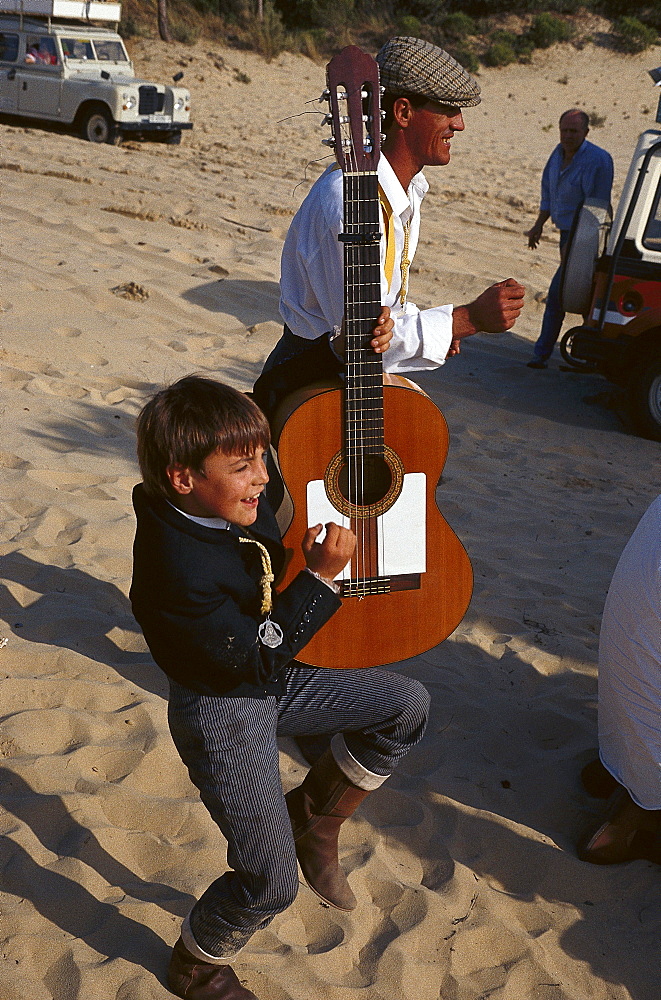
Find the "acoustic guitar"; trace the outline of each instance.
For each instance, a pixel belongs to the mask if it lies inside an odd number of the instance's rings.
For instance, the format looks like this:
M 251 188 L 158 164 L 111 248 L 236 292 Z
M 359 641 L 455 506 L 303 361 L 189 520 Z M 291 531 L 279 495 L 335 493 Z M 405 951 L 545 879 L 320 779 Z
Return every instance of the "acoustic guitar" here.
M 304 565 L 299 542 L 308 526 L 331 521 L 353 529 L 358 543 L 350 564 L 337 578 L 343 606 L 300 653 L 299 660 L 317 667 L 354 668 L 384 664 L 414 656 L 443 641 L 464 617 L 472 591 L 472 569 L 465 549 L 439 512 L 434 494 L 448 450 L 448 431 L 442 412 L 416 385 L 401 377 L 384 375 L 381 355 L 375 354 L 369 342 L 381 308 L 380 247 L 381 231 L 377 168 L 380 146 L 380 93 L 377 62 L 355 46 L 348 46 L 327 66 L 327 88 L 335 154 L 343 173 L 344 230 L 340 237 L 344 247 L 346 375 L 343 386 L 317 383 L 289 395 L 277 410 L 272 426 L 281 472 L 295 512 L 283 539 L 288 559 L 281 585 L 285 587 Z

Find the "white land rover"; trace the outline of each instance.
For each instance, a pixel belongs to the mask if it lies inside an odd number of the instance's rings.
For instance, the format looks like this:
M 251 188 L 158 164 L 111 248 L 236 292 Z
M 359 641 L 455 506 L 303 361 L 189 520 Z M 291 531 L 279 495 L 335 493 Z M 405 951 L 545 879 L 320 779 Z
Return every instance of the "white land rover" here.
M 186 88 L 153 83 L 137 79 L 123 42 L 116 29 L 122 6 L 110 0 L 0 0 L 0 113 L 72 124 L 88 141 L 113 143 L 124 134 L 161 137 L 171 143 L 180 143 L 182 130 L 190 129 L 190 94 Z M 175 85 L 184 74 L 174 76 Z M 102 25 L 114 21 L 113 28 Z

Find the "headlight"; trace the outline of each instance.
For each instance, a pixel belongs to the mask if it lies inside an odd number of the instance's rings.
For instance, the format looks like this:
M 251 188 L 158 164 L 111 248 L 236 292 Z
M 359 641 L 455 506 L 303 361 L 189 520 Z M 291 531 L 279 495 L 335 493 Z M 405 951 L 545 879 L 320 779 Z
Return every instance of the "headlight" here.
M 133 94 L 128 94 L 124 93 L 122 97 L 123 107 L 124 110 L 131 110 L 136 107 L 137 103 L 137 97 Z
M 184 106 L 185 100 L 183 96 L 177 96 L 174 101 L 174 110 L 177 111 L 181 110 Z

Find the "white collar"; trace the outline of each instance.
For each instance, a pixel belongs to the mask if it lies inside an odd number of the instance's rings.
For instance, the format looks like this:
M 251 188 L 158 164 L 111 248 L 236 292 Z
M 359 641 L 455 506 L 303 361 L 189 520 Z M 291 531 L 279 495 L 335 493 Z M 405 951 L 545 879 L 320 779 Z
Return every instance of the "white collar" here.
M 379 161 L 377 170 L 381 186 L 392 208 L 393 212 L 402 216 L 411 211 L 411 200 L 409 192 L 404 190 L 392 166 L 385 155 L 381 155 Z M 409 187 L 409 191 L 414 190 L 419 199 L 422 199 L 430 187 L 424 175 L 421 170 L 412 179 Z
M 215 517 L 207 518 L 190 515 L 172 503 L 168 500 L 171 507 L 190 520 L 200 525 L 207 527 L 226 530 L 230 528 L 230 523 L 226 520 L 220 517 Z

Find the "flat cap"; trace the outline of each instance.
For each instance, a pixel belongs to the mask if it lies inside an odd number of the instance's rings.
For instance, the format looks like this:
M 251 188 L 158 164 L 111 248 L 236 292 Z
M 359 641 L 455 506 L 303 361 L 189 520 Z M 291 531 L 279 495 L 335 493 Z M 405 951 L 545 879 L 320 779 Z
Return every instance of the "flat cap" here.
M 375 57 L 380 69 L 380 83 L 388 92 L 418 94 L 434 101 L 465 107 L 474 106 L 481 102 L 480 88 L 476 80 L 445 50 L 425 40 L 407 36 L 396 36 L 387 41 Z

